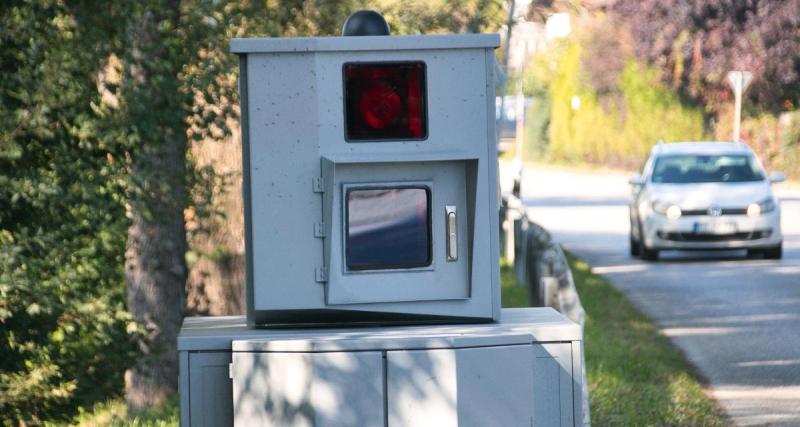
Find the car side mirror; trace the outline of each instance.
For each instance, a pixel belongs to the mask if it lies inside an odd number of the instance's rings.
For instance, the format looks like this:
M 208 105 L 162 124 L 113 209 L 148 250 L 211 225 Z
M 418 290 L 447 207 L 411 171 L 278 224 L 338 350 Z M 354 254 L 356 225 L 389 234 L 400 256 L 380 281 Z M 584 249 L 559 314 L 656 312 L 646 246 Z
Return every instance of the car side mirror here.
M 780 183 L 785 181 L 785 176 L 783 173 L 779 172 L 774 172 L 769 175 L 769 181 L 772 183 Z
M 645 184 L 645 180 L 642 176 L 638 175 L 634 175 L 636 176 L 633 176 L 628 179 L 628 183 L 633 186 L 642 186 Z

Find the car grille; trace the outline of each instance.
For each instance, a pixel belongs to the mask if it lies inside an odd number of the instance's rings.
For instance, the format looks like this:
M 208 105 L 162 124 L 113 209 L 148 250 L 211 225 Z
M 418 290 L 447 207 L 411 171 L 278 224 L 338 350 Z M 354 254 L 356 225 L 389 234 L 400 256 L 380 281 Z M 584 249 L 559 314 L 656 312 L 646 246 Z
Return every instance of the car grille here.
M 706 215 L 713 216 L 738 215 L 746 215 L 747 211 L 747 208 L 724 208 L 716 210 L 712 208 L 708 208 L 706 209 L 682 210 L 682 216 L 702 216 Z
M 767 238 L 772 234 L 772 230 L 760 230 L 749 232 L 739 232 L 731 234 L 718 234 L 696 233 L 666 232 L 660 231 L 657 233 L 660 238 L 667 240 L 681 242 L 709 242 L 732 241 L 740 241 L 755 240 Z

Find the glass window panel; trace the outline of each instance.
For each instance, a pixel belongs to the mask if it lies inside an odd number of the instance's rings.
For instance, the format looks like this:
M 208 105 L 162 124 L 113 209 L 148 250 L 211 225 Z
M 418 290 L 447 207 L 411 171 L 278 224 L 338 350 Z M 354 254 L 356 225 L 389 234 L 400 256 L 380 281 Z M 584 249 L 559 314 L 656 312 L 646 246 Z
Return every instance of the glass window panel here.
M 385 63 L 348 63 L 344 65 L 344 89 L 346 137 L 348 141 L 413 140 L 424 140 L 427 136 L 425 64 L 421 62 L 387 62 Z
M 765 175 L 751 155 L 666 155 L 659 157 L 656 161 L 652 179 L 653 183 L 678 184 L 724 182 L 748 182 L 765 180 Z
M 347 223 L 346 240 L 346 262 L 349 270 L 363 270 L 424 267 L 431 264 L 430 188 L 422 186 L 417 187 L 352 188 L 347 191 L 346 219 Z

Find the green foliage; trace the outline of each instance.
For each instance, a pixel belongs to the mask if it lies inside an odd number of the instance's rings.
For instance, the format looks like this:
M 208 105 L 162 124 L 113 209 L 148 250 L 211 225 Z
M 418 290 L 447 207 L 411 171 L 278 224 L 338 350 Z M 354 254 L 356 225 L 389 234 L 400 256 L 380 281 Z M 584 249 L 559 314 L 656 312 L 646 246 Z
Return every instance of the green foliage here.
M 80 427 L 108 426 L 113 427 L 177 427 L 179 423 L 179 400 L 177 394 L 172 396 L 160 407 L 149 409 L 133 416 L 128 414 L 126 402 L 122 399 L 116 399 L 104 401 L 95 405 L 91 411 L 82 412 L 76 419 L 73 425 Z
M 753 116 L 743 118 L 741 125 L 742 140 L 749 144 L 751 148 L 757 152 L 761 161 L 768 172 L 780 171 L 793 178 L 800 177 L 800 110 L 782 113 L 778 116 L 766 112 Z M 730 138 L 732 123 L 730 116 L 726 116 L 717 128 L 717 136 L 723 139 Z
M 519 284 L 516 278 L 513 268 L 513 263 L 508 262 L 505 258 L 500 258 L 501 302 L 503 308 L 528 307 L 527 288 Z
M 549 85 L 552 78 L 550 68 L 550 58 L 545 55 L 537 55 L 529 66 L 523 78 L 523 92 L 526 98 L 531 98 L 531 104 L 526 113 L 524 135 L 524 158 L 540 158 L 546 155 L 549 147 L 549 141 L 551 113 L 552 108 Z
M 96 132 L 101 118 L 96 107 L 102 103 L 94 76 L 103 65 L 112 31 L 81 6 L 43 0 L 26 2 L 4 2 L 0 9 L 0 148 L 0 333 L 0 416 L 4 425 L 68 418 L 76 406 L 120 392 L 123 372 L 134 354 L 130 336 L 138 330 L 124 309 L 123 267 L 126 222 L 119 175 L 121 156 L 98 138 Z
M 621 88 L 626 109 L 621 143 L 626 157 L 643 160 L 654 140 L 662 139 L 666 141 L 699 140 L 704 138 L 703 115 L 700 109 L 684 105 L 674 92 L 658 83 L 657 72 L 640 65 L 632 60 L 624 69 L 621 80 Z
M 698 140 L 703 138 L 704 134 L 702 111 L 683 105 L 678 96 L 659 82 L 654 71 L 643 66 L 634 60 L 630 59 L 619 77 L 616 91 L 608 93 L 599 93 L 591 87 L 582 64 L 583 49 L 580 41 L 572 40 L 554 49 L 556 59 L 550 82 L 550 134 L 548 155 L 555 159 L 565 161 L 602 163 L 617 166 L 635 166 L 644 159 L 650 148 L 658 139 L 671 140 Z
M 640 45 L 641 39 L 634 44 L 617 14 L 583 16 L 578 32 L 569 39 L 558 41 L 536 58 L 528 68 L 524 82 L 524 92 L 534 100 L 526 121 L 525 154 L 527 158 L 547 158 L 558 161 L 596 163 L 616 167 L 634 168 L 640 166 L 651 146 L 661 139 L 666 141 L 715 139 L 723 141 L 731 139 L 732 101 L 723 97 L 729 90 L 704 93 L 703 97 L 697 97 L 700 85 L 689 91 L 683 83 L 670 82 L 670 78 L 684 74 L 682 56 L 676 56 L 676 63 L 664 64 L 654 60 L 649 66 L 633 57 L 632 45 Z M 785 111 L 776 113 L 759 104 L 746 103 L 742 118 L 741 139 L 749 144 L 769 169 L 783 171 L 790 177 L 800 176 L 799 116 L 792 100 L 784 100 L 782 107 Z M 766 86 L 775 88 L 786 87 L 783 83 L 761 82 L 763 91 Z M 699 103 L 706 95 L 716 97 L 704 104 Z M 676 43 L 686 43 L 682 37 Z
M 748 70 L 753 73 L 752 85 L 745 94 L 756 111 L 768 111 L 775 113 L 790 109 L 800 101 L 800 22 L 798 18 L 800 0 L 755 0 L 745 1 L 707 0 L 700 2 L 677 0 L 640 0 L 615 3 L 609 10 L 625 19 L 631 30 L 633 43 L 640 58 L 660 67 L 662 79 L 685 95 L 699 101 L 710 110 L 718 111 L 731 102 L 731 94 L 726 81 L 726 73 L 731 70 Z
M 497 0 L 409 0 L 405 1 L 389 0 L 380 0 L 370 2 L 360 1 L 359 8 L 367 8 L 376 10 L 382 13 L 389 23 L 392 34 L 412 34 L 496 32 L 504 20 L 504 2 Z
M 0 425 L 69 421 L 77 411 L 122 393 L 124 371 L 132 365 L 142 329 L 126 311 L 124 266 L 128 219 L 126 210 L 137 198 L 170 194 L 170 183 L 132 177 L 132 166 L 148 144 L 188 140 L 189 144 L 220 143 L 238 126 L 238 59 L 227 50 L 231 37 L 338 35 L 345 17 L 355 9 L 375 6 L 365 1 L 269 0 L 265 1 L 87 2 L 47 0 L 0 1 L 0 269 Z M 380 2 L 396 34 L 424 32 L 495 30 L 502 21 L 501 1 L 479 0 L 465 2 L 416 3 Z M 171 201 L 192 208 L 195 219 L 216 215 L 211 198 L 225 190 L 231 176 L 217 174 L 211 166 L 195 167 L 187 151 L 186 185 L 186 200 Z M 154 15 L 165 43 L 156 47 L 152 60 L 131 69 L 138 53 L 133 38 L 136 20 L 149 13 L 162 14 L 174 5 L 180 8 L 177 22 Z M 144 87 L 136 87 L 136 73 L 157 76 Z M 134 425 L 152 425 L 143 418 Z
M 541 158 L 547 154 L 549 147 L 550 113 L 552 107 L 548 93 L 541 95 L 532 97 L 532 103 L 526 113 L 524 133 L 524 158 Z
M 692 100 L 714 119 L 710 127 L 718 140 L 732 140 L 733 94 L 728 84 L 726 74 L 732 70 L 745 70 L 752 73 L 752 82 L 743 95 L 742 140 L 748 143 L 766 164 L 783 170 L 794 177 L 800 176 L 800 148 L 790 142 L 796 134 L 795 126 L 800 93 L 800 25 L 797 12 L 800 8 L 800 0 L 771 1 L 757 0 L 742 2 L 711 0 L 700 3 L 675 0 L 643 0 L 617 3 L 607 10 L 612 17 L 627 24 L 630 42 L 637 56 L 658 71 L 657 78 L 679 93 L 682 98 Z

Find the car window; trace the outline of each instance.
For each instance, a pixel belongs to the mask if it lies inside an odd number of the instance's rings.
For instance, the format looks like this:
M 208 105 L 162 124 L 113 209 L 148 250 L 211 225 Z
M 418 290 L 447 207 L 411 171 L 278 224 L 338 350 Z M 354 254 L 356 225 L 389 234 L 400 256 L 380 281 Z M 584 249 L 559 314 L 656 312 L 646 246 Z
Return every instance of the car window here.
M 760 181 L 764 179 L 764 174 L 751 155 L 743 154 L 739 155 L 667 155 L 657 158 L 652 176 L 652 183 L 672 183 L 676 184 L 689 183 L 732 182 L 745 182 Z

